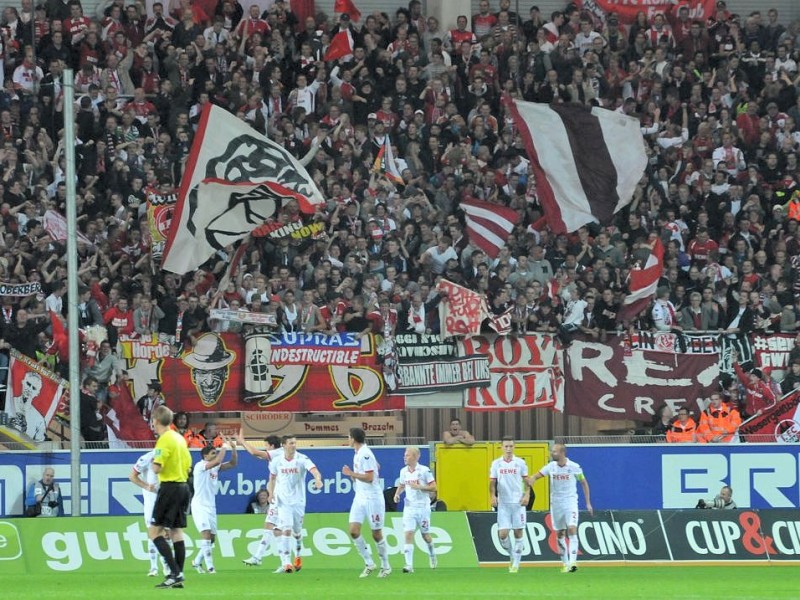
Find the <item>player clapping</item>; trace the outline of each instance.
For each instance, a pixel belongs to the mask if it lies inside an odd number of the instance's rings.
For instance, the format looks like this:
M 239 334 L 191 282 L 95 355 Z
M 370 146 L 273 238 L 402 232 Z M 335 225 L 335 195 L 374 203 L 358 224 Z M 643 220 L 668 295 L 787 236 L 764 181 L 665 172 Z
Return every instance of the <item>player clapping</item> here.
M 405 502 L 403 514 L 403 526 L 405 537 L 404 553 L 405 561 L 403 573 L 413 573 L 414 536 L 415 532 L 418 528 L 427 546 L 430 567 L 434 569 L 438 566 L 430 530 L 431 507 L 430 494 L 436 492 L 437 486 L 431 471 L 427 466 L 419 464 L 420 450 L 415 447 L 408 447 L 404 454 L 405 467 L 400 472 L 398 487 L 394 497 L 395 504 L 399 501 L 400 495 L 405 491 Z

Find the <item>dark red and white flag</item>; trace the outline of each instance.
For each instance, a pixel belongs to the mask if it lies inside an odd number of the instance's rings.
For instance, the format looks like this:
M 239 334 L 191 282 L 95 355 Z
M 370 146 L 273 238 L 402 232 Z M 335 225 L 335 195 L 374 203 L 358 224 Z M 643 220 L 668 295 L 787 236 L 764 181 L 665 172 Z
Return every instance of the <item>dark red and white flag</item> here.
M 609 224 L 615 213 L 630 203 L 636 186 L 643 174 L 647 163 L 644 143 L 638 120 L 619 113 L 595 107 L 591 110 L 579 105 L 549 105 L 506 99 L 506 104 L 523 138 L 535 176 L 538 197 L 551 230 L 557 233 L 573 232 L 589 223 Z
M 660 239 L 655 238 L 651 252 L 643 268 L 635 268 L 630 272 L 628 285 L 629 291 L 624 300 L 618 316 L 618 321 L 628 320 L 646 308 L 657 291 L 658 282 L 663 273 L 663 259 L 664 249 Z
M 515 225 L 519 222 L 520 216 L 518 212 L 505 206 L 473 200 L 461 202 L 460 206 L 466 216 L 467 233 L 470 241 L 483 250 L 492 259 L 496 258 L 500 250 L 505 244 Z

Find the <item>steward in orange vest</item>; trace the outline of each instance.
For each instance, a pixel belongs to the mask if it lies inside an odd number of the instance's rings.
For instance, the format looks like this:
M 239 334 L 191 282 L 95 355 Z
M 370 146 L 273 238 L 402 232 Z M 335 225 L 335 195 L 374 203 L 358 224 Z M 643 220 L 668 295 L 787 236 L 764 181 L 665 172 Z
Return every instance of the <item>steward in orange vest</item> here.
M 668 443 L 690 443 L 696 441 L 697 424 L 690 415 L 687 408 L 681 408 L 678 412 L 678 418 L 671 425 L 666 434 L 666 439 Z
M 713 393 L 711 397 L 711 403 L 701 414 L 697 437 L 699 442 L 708 443 L 722 443 L 731 442 L 736 434 L 741 421 L 738 410 L 723 402 L 720 393 Z

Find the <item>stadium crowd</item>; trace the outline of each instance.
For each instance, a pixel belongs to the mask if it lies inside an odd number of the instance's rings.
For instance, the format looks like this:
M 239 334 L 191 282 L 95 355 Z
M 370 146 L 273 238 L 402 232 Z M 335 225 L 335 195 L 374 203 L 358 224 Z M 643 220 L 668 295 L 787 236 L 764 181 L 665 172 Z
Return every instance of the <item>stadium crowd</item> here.
M 572 333 L 602 340 L 622 327 L 617 318 L 628 289 L 628 274 L 648 257 L 653 235 L 663 239 L 664 272 L 654 304 L 624 324 L 641 329 L 714 331 L 729 336 L 757 331 L 800 331 L 800 75 L 800 22 L 786 23 L 774 8 L 736 16 L 721 1 L 708 21 L 691 21 L 685 7 L 625 26 L 614 14 L 601 19 L 572 5 L 546 16 L 535 7 L 517 16 L 507 0 L 481 1 L 478 13 L 447 24 L 424 15 L 418 0 L 392 14 L 365 14 L 358 23 L 347 14 L 306 16 L 302 23 L 283 0 L 276 0 L 265 12 L 240 1 L 152 3 L 104 2 L 92 16 L 75 0 L 22 1 L 21 7 L 5 6 L 2 17 L 0 114 L 1 280 L 7 283 L 41 282 L 41 294 L 2 298 L 3 345 L 57 367 L 48 309 L 66 315 L 66 254 L 63 236 L 54 241 L 46 211 L 66 212 L 63 69 L 75 70 L 81 327 L 104 326 L 108 334 L 89 373 L 103 389 L 119 375 L 112 350 L 120 336 L 160 334 L 182 347 L 207 330 L 235 329 L 242 324 L 208 320 L 210 306 L 271 313 L 283 331 L 438 332 L 436 281 L 440 276 L 487 294 L 491 313 L 511 312 L 515 331 L 561 332 L 567 344 Z M 159 270 L 147 221 L 147 196 L 169 196 L 177 191 L 204 104 L 225 107 L 301 159 L 329 203 L 312 218 L 325 226 L 315 238 L 254 239 L 236 276 L 222 290 L 218 287 L 233 250 L 220 251 L 199 270 L 182 277 Z M 570 235 L 553 235 L 542 224 L 536 186 L 522 140 L 501 100 L 504 95 L 536 102 L 600 106 L 639 118 L 650 163 L 632 201 L 609 226 L 590 225 Z M 459 203 L 473 198 L 518 210 L 522 220 L 494 259 L 469 241 Z M 372 165 L 388 134 L 404 184 L 396 184 Z M 332 37 L 349 30 L 355 45 L 351 55 L 325 62 Z M 784 388 L 799 386 L 800 343 Z

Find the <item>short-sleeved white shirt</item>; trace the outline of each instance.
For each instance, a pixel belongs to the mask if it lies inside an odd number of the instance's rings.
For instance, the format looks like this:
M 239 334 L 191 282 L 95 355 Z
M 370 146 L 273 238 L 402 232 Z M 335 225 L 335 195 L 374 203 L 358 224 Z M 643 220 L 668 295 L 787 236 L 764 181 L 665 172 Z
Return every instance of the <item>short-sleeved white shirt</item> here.
M 370 472 L 374 473 L 373 481 L 370 483 L 356 479 L 354 481 L 355 498 L 371 498 L 382 497 L 382 493 L 381 484 L 379 478 L 379 466 L 373 452 L 365 443 L 355 453 L 353 463 L 353 472 L 357 474 L 365 474 Z
M 289 460 L 284 454 L 270 460 L 270 474 L 276 478 L 274 493 L 277 502 L 282 505 L 297 505 L 304 506 L 306 502 L 306 474 L 316 466 L 311 459 L 306 455 L 296 452 L 293 458 Z
M 140 477 L 145 483 L 157 486 L 159 481 L 158 476 L 153 470 L 152 467 L 154 455 L 154 451 L 152 450 L 139 457 L 133 467 L 134 471 L 140 475 Z M 144 499 L 149 499 L 154 502 L 157 494 L 158 493 L 147 490 L 143 490 Z
M 543 467 L 539 472 L 542 476 L 548 476 L 550 480 L 550 487 L 551 503 L 563 503 L 577 501 L 578 497 L 577 488 L 577 482 L 583 478 L 583 473 L 579 464 L 567 459 L 565 466 L 560 466 L 556 461 L 552 461 Z
M 498 503 L 503 504 L 518 504 L 522 498 L 523 494 L 523 486 L 522 479 L 528 476 L 528 470 L 527 465 L 523 459 L 515 456 L 507 461 L 503 456 L 493 461 L 490 468 L 490 478 L 496 481 Z
M 426 466 L 418 463 L 413 470 L 406 466 L 401 470 L 399 478 L 399 484 L 405 486 L 405 506 L 410 507 L 420 507 L 422 508 L 430 506 L 430 497 L 429 493 L 424 491 L 413 489 L 409 486 L 412 484 L 417 484 L 423 486 L 427 486 L 434 482 L 434 477 L 430 469 Z
M 194 491 L 193 502 L 210 507 L 215 507 L 215 497 L 219 483 L 219 475 L 220 465 L 207 469 L 206 467 L 209 461 L 201 460 L 194 466 L 193 479 Z

